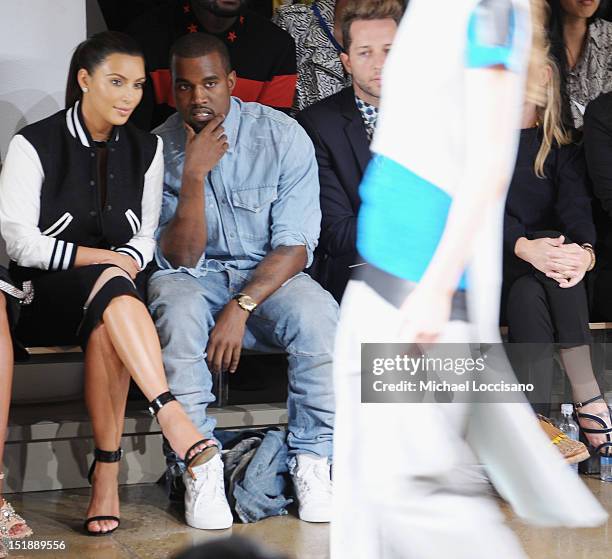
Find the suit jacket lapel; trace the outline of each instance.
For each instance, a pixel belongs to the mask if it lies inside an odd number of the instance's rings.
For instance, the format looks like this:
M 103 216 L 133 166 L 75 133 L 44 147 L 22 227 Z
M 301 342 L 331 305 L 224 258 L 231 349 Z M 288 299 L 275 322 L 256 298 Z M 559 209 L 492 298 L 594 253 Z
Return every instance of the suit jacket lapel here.
M 369 142 L 362 117 L 356 105 L 352 88 L 346 88 L 342 101 L 342 114 L 347 120 L 344 130 L 348 140 L 358 161 L 363 175 L 371 157 Z

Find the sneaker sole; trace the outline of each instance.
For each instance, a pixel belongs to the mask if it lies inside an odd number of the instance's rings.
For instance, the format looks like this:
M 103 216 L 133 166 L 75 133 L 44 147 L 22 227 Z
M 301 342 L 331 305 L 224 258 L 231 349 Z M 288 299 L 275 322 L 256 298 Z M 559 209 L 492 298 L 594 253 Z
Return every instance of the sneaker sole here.
M 185 514 L 186 523 L 190 526 L 194 528 L 205 530 L 222 530 L 227 529 L 232 527 L 233 523 L 233 518 L 229 521 L 220 522 L 222 521 L 214 522 L 204 522 L 198 521 L 190 515 Z
M 311 523 L 327 523 L 331 522 L 331 519 L 328 515 L 327 519 L 324 514 L 317 515 L 316 513 L 311 516 L 305 515 L 298 511 L 298 517 L 303 521 Z
M 310 523 L 329 523 L 332 521 L 329 519 L 311 518 L 307 518 L 300 516 L 300 520 Z

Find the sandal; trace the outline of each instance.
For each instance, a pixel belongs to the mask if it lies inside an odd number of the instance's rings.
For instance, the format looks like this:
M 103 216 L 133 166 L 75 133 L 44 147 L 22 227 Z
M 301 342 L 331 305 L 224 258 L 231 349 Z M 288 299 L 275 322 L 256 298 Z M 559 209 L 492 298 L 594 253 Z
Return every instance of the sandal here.
M 102 515 L 87 518 L 84 523 L 84 529 L 86 534 L 90 536 L 108 536 L 120 527 L 120 518 L 112 515 Z M 118 462 L 122 459 L 123 452 L 121 448 L 115 451 L 106 451 L 95 448 L 94 453 L 94 459 L 89 470 L 87 478 L 91 486 L 92 482 L 92 478 L 97 462 L 108 463 L 113 463 Z M 103 521 L 106 520 L 117 521 L 117 526 L 111 530 L 105 531 L 93 531 L 89 530 L 89 526 L 92 522 Z
M 549 419 L 536 413 L 540 426 L 552 443 L 557 449 L 568 464 L 576 464 L 588 459 L 590 455 L 588 450 L 582 442 L 574 440 L 570 438 L 553 424 Z
M 184 460 L 187 470 L 194 480 L 196 478 L 192 468 L 203 465 L 220 452 L 216 441 L 209 439 L 201 439 L 193 444 L 186 452 Z M 152 417 L 156 417 L 163 406 L 172 401 L 176 401 L 175 395 L 168 391 L 161 394 L 149 403 L 148 410 Z M 197 447 L 203 445 L 205 447 L 193 452 Z
M 612 456 L 612 425 L 606 422 L 604 417 L 593 414 L 574 411 L 575 419 L 588 441 L 588 434 L 606 435 L 606 441 L 596 447 L 589 442 L 589 448 L 596 454 L 601 454 L 607 456 Z M 583 402 L 573 403 L 576 410 L 596 401 L 601 400 L 605 402 L 604 398 L 601 394 Z M 601 425 L 601 428 L 589 428 L 581 426 L 580 419 L 586 419 Z M 608 422 L 612 417 L 612 409 L 607 405 L 608 413 Z
M 9 502 L 4 499 L 0 503 L 0 543 L 2 539 L 20 539 L 30 537 L 33 533 L 32 529 L 27 524 L 25 520 L 17 513 Z M 15 534 L 10 534 L 10 530 L 15 527 L 20 525 L 23 526 L 23 530 Z M 0 480 L 4 479 L 4 474 L 0 472 Z

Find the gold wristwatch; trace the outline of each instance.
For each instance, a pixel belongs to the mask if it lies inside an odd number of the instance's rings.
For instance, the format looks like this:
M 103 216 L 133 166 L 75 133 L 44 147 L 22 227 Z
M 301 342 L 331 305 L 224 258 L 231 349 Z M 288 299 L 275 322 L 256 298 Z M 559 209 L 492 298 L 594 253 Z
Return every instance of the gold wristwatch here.
M 247 312 L 252 313 L 258 306 L 256 302 L 248 295 L 244 293 L 238 293 L 232 298 L 237 301 L 238 305 Z
M 591 260 L 590 264 L 586 271 L 588 272 L 592 270 L 595 266 L 596 262 L 596 258 L 594 250 L 592 245 L 588 243 L 585 243 L 580 246 L 590 254 Z

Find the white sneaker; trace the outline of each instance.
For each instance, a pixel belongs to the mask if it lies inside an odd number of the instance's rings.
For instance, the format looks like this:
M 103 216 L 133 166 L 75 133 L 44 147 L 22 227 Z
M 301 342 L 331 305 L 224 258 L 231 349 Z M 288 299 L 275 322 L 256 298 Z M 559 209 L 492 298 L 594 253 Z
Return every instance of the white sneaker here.
M 296 463 L 291 470 L 295 492 L 299 506 L 298 512 L 301 520 L 309 522 L 330 522 L 331 514 L 332 485 L 330 471 L 330 466 L 327 458 L 309 454 L 297 454 Z
M 233 518 L 225 493 L 223 473 L 223 464 L 219 453 L 204 464 L 192 468 L 183 474 L 183 479 L 186 489 L 184 502 L 185 506 L 185 518 L 188 525 L 195 528 L 213 530 L 226 529 L 232 526 Z

